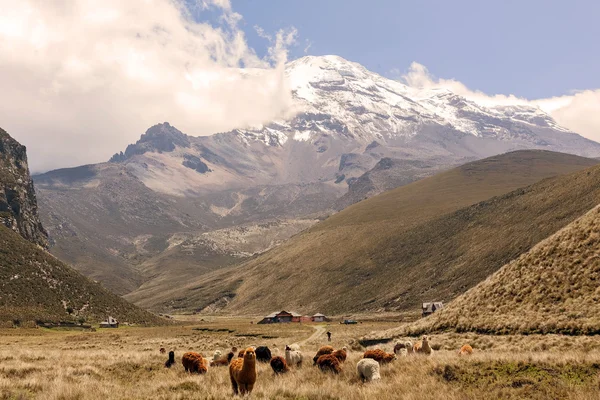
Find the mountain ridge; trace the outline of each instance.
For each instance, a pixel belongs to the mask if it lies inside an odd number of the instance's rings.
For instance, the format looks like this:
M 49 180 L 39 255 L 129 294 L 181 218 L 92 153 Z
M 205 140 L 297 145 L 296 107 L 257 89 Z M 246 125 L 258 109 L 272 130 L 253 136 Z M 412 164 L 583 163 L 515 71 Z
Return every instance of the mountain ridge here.
M 510 151 L 533 148 L 593 156 L 600 156 L 600 145 L 558 126 L 548 115 L 530 107 L 483 107 L 448 91 L 415 89 L 376 74 L 357 64 L 335 57 L 308 57 L 288 63 L 284 72 L 295 100 L 295 115 L 258 126 L 200 137 L 182 132 L 167 122 L 150 127 L 139 139 L 104 163 L 53 171 L 34 176 L 44 223 L 50 233 L 53 253 L 71 263 L 81 271 L 121 294 L 132 292 L 151 279 L 138 268 L 152 258 L 159 259 L 171 237 L 183 234 L 196 235 L 246 224 L 259 224 L 271 220 L 318 220 L 365 198 L 461 164 Z M 150 251 L 140 250 L 139 244 L 148 238 L 153 244 Z M 224 265 L 209 262 L 216 268 Z M 189 262 L 206 262 L 204 258 Z
M 379 195 L 353 205 L 293 237 L 281 245 L 240 265 L 211 273 L 177 289 L 177 298 L 186 300 L 177 306 L 189 310 L 215 309 L 217 303 L 229 313 L 260 313 L 269 308 L 299 308 L 311 312 L 319 309 L 331 313 L 386 310 L 407 310 L 436 293 L 441 296 L 456 296 L 466 276 L 460 274 L 445 283 L 437 279 L 429 285 L 427 279 L 418 278 L 418 271 L 436 269 L 425 261 L 439 258 L 440 265 L 455 264 L 462 269 L 461 260 L 472 259 L 477 255 L 450 239 L 454 234 L 457 240 L 464 235 L 475 235 L 464 239 L 459 243 L 469 243 L 474 240 L 488 240 L 489 233 L 480 237 L 474 233 L 478 225 L 471 226 L 468 222 L 483 212 L 482 221 L 489 225 L 493 209 L 508 206 L 528 192 L 522 188 L 546 178 L 536 185 L 541 185 L 561 173 L 577 171 L 591 165 L 597 165 L 597 161 L 564 154 L 541 151 L 519 151 L 467 164 Z M 566 200 L 578 196 L 569 207 L 541 208 L 537 210 L 545 217 L 559 211 L 563 213 L 545 226 L 531 233 L 526 221 L 509 219 L 505 222 L 514 225 L 524 247 L 534 245 L 528 237 L 542 239 L 540 235 L 577 216 L 577 211 L 587 211 L 587 204 L 594 193 L 582 186 L 565 195 Z M 466 280 L 483 278 L 500 266 L 499 262 L 521 254 L 512 241 L 498 249 L 485 245 L 486 251 L 499 251 L 498 255 L 489 256 L 489 264 L 478 273 L 468 274 Z M 169 304 L 163 300 L 176 294 L 164 286 L 157 294 L 146 292 L 144 296 L 137 296 L 136 292 L 125 296 L 150 309 L 169 310 Z M 430 287 L 445 289 L 429 293 Z M 286 288 L 292 286 L 295 290 L 272 290 Z M 439 255 L 434 249 L 444 247 Z

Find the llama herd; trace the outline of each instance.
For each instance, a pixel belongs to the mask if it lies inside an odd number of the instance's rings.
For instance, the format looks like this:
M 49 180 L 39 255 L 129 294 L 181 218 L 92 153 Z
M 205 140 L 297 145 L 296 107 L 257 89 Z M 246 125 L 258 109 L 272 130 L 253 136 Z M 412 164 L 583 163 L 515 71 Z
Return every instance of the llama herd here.
M 215 351 L 210 362 L 199 353 L 195 352 L 186 352 L 182 357 L 181 361 L 185 371 L 190 373 L 205 374 L 209 367 L 228 366 L 231 385 L 234 393 L 243 395 L 251 393 L 256 382 L 257 376 L 257 362 L 269 363 L 275 375 L 285 374 L 302 366 L 304 356 L 297 344 L 285 346 L 285 356 L 273 355 L 267 346 L 249 347 L 240 351 L 235 346 L 224 356 L 220 350 Z M 391 354 L 379 349 L 366 350 L 357 364 L 356 369 L 358 376 L 363 382 L 377 381 L 381 379 L 380 366 L 391 362 L 400 357 L 407 357 L 411 355 L 432 355 L 433 351 L 428 336 L 423 336 L 422 340 L 414 344 L 408 341 L 396 343 Z M 348 350 L 345 346 L 337 350 L 333 347 L 328 345 L 320 347 L 313 358 L 313 366 L 318 367 L 320 371 L 339 374 L 342 370 L 347 357 Z M 460 355 L 469 355 L 473 353 L 472 347 L 468 344 L 461 347 L 458 353 Z M 174 351 L 169 351 L 169 358 L 165 363 L 165 367 L 169 368 L 175 364 Z M 164 353 L 165 351 L 162 347 L 159 352 Z

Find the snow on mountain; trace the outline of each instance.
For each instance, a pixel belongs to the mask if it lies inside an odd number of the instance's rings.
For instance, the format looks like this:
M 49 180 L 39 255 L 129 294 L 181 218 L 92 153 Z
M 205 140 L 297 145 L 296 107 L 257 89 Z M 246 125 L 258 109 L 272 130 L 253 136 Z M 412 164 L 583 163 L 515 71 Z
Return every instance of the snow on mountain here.
M 115 155 L 111 161 L 127 163 L 129 170 L 152 190 L 180 196 L 192 196 L 216 191 L 264 185 L 321 182 L 349 183 L 371 169 L 383 158 L 428 161 L 435 165 L 447 166 L 516 149 L 538 148 L 590 156 L 600 156 L 600 145 L 585 139 L 561 127 L 546 113 L 531 106 L 509 106 L 485 107 L 445 89 L 418 89 L 373 73 L 360 65 L 337 56 L 307 56 L 288 63 L 283 71 L 293 95 L 295 115 L 252 128 L 238 129 L 205 137 L 188 136 L 166 123 L 150 128 L 136 144 L 128 146 L 126 152 Z
M 360 65 L 335 56 L 303 57 L 289 63 L 283 72 L 292 91 L 294 102 L 292 116 L 251 128 L 247 127 L 203 137 L 193 137 L 194 132 L 181 132 L 167 122 L 153 126 L 134 144 L 105 163 L 53 171 L 34 178 L 44 224 L 49 230 L 55 253 L 70 260 L 82 270 L 121 292 L 129 291 L 145 279 L 140 273 L 150 255 L 160 258 L 168 270 L 172 259 L 184 266 L 193 265 L 175 255 L 163 254 L 166 238 L 181 233 L 195 237 L 200 233 L 273 219 L 291 220 L 320 218 L 330 213 L 333 207 L 341 208 L 384 190 L 405 184 L 451 166 L 519 149 L 541 149 L 596 157 L 600 156 L 600 145 L 558 126 L 550 116 L 532 107 L 484 107 L 446 90 L 424 90 L 412 88 L 369 71 Z M 204 260 L 204 250 L 198 249 L 192 259 L 212 268 L 230 263 L 214 253 Z M 146 238 L 147 247 L 139 246 L 140 238 Z M 154 266 L 144 273 L 155 277 Z M 246 73 L 260 74 L 258 69 Z
M 308 141 L 318 138 L 321 133 L 337 133 L 339 137 L 367 143 L 388 138 L 409 138 L 417 134 L 423 124 L 436 124 L 478 137 L 491 137 L 504 141 L 517 139 L 536 144 L 541 142 L 526 128 L 548 128 L 562 132 L 570 132 L 557 124 L 550 116 L 539 109 L 528 106 L 508 106 L 484 107 L 453 93 L 447 89 L 416 89 L 369 71 L 361 65 L 336 56 L 307 56 L 289 63 L 286 67 L 285 72 L 299 111 L 298 115 L 290 121 L 277 121 L 264 127 L 236 131 L 246 140 L 258 140 L 269 145 L 283 145 L 287 140 Z M 515 129 L 515 123 L 524 124 Z

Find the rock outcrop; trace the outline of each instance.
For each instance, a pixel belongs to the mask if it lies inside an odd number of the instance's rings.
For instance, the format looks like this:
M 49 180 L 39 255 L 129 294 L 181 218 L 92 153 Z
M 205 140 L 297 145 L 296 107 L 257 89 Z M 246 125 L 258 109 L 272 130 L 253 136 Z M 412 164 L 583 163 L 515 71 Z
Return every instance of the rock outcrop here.
M 0 128 L 0 223 L 20 234 L 23 238 L 44 248 L 48 248 L 48 236 L 40 221 L 37 208 L 36 196 L 32 180 L 29 173 L 26 152 L 26 148 L 11 137 L 7 132 Z

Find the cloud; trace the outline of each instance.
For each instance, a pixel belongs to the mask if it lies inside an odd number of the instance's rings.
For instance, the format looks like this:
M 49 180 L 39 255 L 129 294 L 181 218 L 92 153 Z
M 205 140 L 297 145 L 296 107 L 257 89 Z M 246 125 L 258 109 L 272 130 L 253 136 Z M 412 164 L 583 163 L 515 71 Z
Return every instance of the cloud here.
M 407 72 L 399 78 L 410 87 L 427 89 L 436 88 L 445 88 L 483 106 L 516 105 L 528 105 L 537 107 L 551 115 L 560 125 L 593 140 L 600 142 L 600 89 L 580 91 L 567 95 L 543 99 L 527 99 L 511 95 L 505 95 L 501 94 L 491 95 L 476 90 L 472 90 L 457 80 L 437 78 L 431 75 L 425 66 L 418 63 L 413 62 Z M 399 70 L 393 70 L 390 74 L 399 75 Z
M 287 49 L 292 45 L 296 43 L 297 30 L 293 28 L 289 30 L 279 30 L 274 37 L 264 31 L 264 29 L 259 26 L 254 26 L 255 29 L 259 37 L 267 40 L 271 45 L 268 50 L 268 55 L 270 60 L 278 65 L 282 65 L 287 59 Z
M 0 88 L 0 125 L 28 147 L 31 170 L 38 171 L 64 166 L 103 161 L 135 140 L 152 124 L 167 121 L 190 135 L 204 135 L 248 125 L 257 125 L 285 115 L 290 109 L 293 98 L 282 73 L 288 46 L 295 40 L 295 30 L 277 33 L 271 40 L 268 57 L 262 59 L 248 46 L 244 34 L 237 26 L 242 16 L 232 11 L 229 0 L 198 0 L 192 3 L 181 0 L 74 0 L 68 1 L 0 0 Z M 207 10 L 221 14 L 219 26 L 197 22 L 191 17 Z
M 307 38 L 306 43 L 306 45 L 303 51 L 304 54 L 308 54 L 309 51 L 312 46 L 313 42 L 308 40 Z

